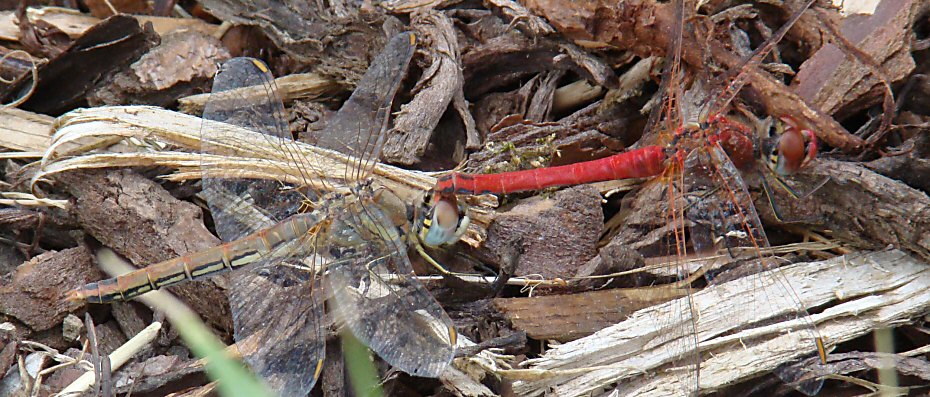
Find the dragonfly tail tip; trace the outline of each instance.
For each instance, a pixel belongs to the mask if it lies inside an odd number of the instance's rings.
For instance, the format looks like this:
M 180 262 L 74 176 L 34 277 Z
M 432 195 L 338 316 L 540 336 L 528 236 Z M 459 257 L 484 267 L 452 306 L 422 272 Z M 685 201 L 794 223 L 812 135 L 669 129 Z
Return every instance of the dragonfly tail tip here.
M 64 299 L 67 302 L 78 302 L 86 300 L 86 295 L 82 291 L 78 289 L 74 289 L 67 292 Z

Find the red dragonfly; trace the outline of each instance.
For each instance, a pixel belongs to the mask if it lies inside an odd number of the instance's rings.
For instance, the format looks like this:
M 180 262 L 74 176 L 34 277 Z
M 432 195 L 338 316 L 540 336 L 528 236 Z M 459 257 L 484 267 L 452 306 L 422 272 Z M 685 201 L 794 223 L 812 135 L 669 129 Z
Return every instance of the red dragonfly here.
M 653 178 L 651 184 L 658 184 L 668 198 L 666 213 L 671 232 L 666 245 L 666 253 L 676 258 L 673 274 L 681 280 L 692 280 L 697 269 L 688 268 L 686 258 L 693 254 L 704 254 L 724 248 L 731 253 L 738 247 L 751 252 L 750 266 L 753 273 L 763 273 L 768 277 L 782 277 L 774 284 L 779 291 L 766 291 L 766 296 L 790 301 L 794 308 L 767 316 L 769 320 L 790 321 L 800 324 L 793 332 L 801 332 L 810 343 L 810 352 L 818 352 L 821 362 L 827 361 L 823 341 L 796 294 L 774 267 L 774 261 L 763 253 L 769 244 L 749 194 L 738 170 L 754 166 L 756 157 L 764 157 L 772 173 L 782 177 L 795 173 L 813 160 L 817 152 L 817 142 L 813 132 L 797 127 L 791 117 L 779 117 L 785 131 L 778 137 L 759 146 L 750 127 L 725 117 L 725 110 L 747 81 L 745 70 L 760 63 L 814 0 L 807 0 L 786 23 L 737 68 L 719 94 L 707 95 L 698 81 L 688 91 L 683 88 L 683 70 L 680 66 L 686 5 L 677 1 L 676 16 L 679 23 L 671 35 L 666 67 L 660 89 L 664 96 L 663 106 L 652 113 L 647 129 L 653 134 L 651 145 L 597 160 L 555 167 L 486 175 L 451 173 L 439 179 L 435 189 L 440 194 L 499 194 L 625 178 Z M 688 297 L 674 315 L 691 321 L 679 321 L 689 329 L 692 356 L 680 358 L 679 366 L 694 368 L 681 381 L 687 396 L 699 390 L 697 345 L 713 335 L 696 335 L 698 316 Z M 823 382 L 812 374 L 793 369 L 775 371 L 785 381 L 806 394 L 817 394 Z M 701 269 L 710 285 L 722 269 Z M 732 332 L 737 332 L 745 319 L 734 318 Z M 766 302 L 758 302 L 759 311 L 769 310 Z M 685 108 L 689 104 L 708 104 L 692 109 Z

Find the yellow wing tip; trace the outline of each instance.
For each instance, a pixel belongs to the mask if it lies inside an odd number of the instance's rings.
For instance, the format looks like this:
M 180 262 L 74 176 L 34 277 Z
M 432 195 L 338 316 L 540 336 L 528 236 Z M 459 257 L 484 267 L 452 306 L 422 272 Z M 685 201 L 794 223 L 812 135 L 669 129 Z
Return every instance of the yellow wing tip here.
M 323 359 L 319 359 L 314 372 L 314 380 L 319 379 L 321 372 L 323 368 Z
M 416 36 L 415 33 L 411 32 L 407 34 L 408 35 L 410 43 L 411 46 L 415 46 L 417 42 Z
M 821 364 L 827 364 L 827 353 L 826 349 L 825 344 L 822 337 L 817 337 L 816 339 L 816 343 L 818 351 L 818 355 L 821 361 Z
M 265 64 L 261 60 L 255 59 L 253 57 L 252 62 L 260 71 L 265 73 L 269 72 L 269 70 Z

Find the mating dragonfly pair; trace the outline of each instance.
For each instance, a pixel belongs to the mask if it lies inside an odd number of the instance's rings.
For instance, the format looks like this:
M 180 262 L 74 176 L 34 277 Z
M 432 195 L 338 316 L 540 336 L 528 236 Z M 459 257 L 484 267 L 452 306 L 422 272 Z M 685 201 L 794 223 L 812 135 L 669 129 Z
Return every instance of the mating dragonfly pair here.
M 770 150 L 759 150 L 748 128 L 721 115 L 745 82 L 739 73 L 710 106 L 689 112 L 677 106 L 686 93 L 681 92 L 680 48 L 681 31 L 672 34 L 668 65 L 663 81 L 666 104 L 652 115 L 653 144 L 608 158 L 568 166 L 495 175 L 452 174 L 439 180 L 432 206 L 405 204 L 389 191 L 364 181 L 350 188 L 327 194 L 274 182 L 248 179 L 248 171 L 230 174 L 203 162 L 204 192 L 215 219 L 218 235 L 229 243 L 210 250 L 163 262 L 121 277 L 92 284 L 72 292 L 71 298 L 99 302 L 127 299 L 150 290 L 236 268 L 252 268 L 234 273 L 230 296 L 237 341 L 250 337 L 262 338 L 258 351 L 245 358 L 253 370 L 284 395 L 305 395 L 318 378 L 324 352 L 322 322 L 324 296 L 330 294 L 334 316 L 391 365 L 414 375 L 436 377 L 455 354 L 456 334 L 448 316 L 415 277 L 407 255 L 407 246 L 437 246 L 457 241 L 469 219 L 451 198 L 453 194 L 500 193 L 623 178 L 652 178 L 668 195 L 668 220 L 674 236 L 667 250 L 677 257 L 672 274 L 685 281 L 695 273 L 684 263 L 688 253 L 713 251 L 722 242 L 727 247 L 749 247 L 755 272 L 772 271 L 773 262 L 762 253 L 769 244 L 737 168 L 751 165 L 758 151 L 776 158 L 775 172 L 786 176 L 812 161 L 817 151 L 812 132 L 788 127 Z M 369 91 L 355 91 L 317 144 L 352 155 L 360 161 L 341 178 L 363 181 L 380 152 L 393 98 L 415 48 L 412 34 L 394 37 L 358 86 L 375 88 Z M 281 103 L 263 63 L 239 57 L 228 62 L 219 74 L 203 118 L 231 123 L 262 133 L 283 153 L 294 154 Z M 674 315 L 692 337 L 691 356 L 681 358 L 678 367 L 690 367 L 682 382 L 685 395 L 699 391 L 697 317 L 686 298 Z M 797 321 L 797 328 L 825 360 L 822 340 L 790 286 L 776 281 L 777 294 L 791 302 L 791 308 L 771 317 L 776 320 Z M 232 150 L 236 136 L 203 129 L 203 152 L 222 153 Z M 788 371 L 778 374 L 805 393 L 815 394 L 823 382 Z M 748 60 L 747 65 L 758 64 L 810 2 Z M 362 134 L 359 121 L 351 115 L 366 111 L 374 113 L 372 126 L 378 130 Z M 256 86 L 265 91 L 263 102 L 246 101 L 239 88 Z M 314 165 L 294 155 L 289 157 L 299 169 L 312 169 Z M 312 212 L 298 213 L 301 204 L 310 203 Z M 697 123 L 683 114 L 702 114 Z M 322 185 L 308 180 L 306 186 Z

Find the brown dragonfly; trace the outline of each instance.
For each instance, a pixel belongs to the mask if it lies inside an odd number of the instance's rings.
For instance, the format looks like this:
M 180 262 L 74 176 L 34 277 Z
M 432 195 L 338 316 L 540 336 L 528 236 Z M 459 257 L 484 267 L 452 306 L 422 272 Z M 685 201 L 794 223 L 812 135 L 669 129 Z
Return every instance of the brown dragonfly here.
M 152 265 L 125 275 L 87 285 L 71 292 L 69 298 L 101 303 L 125 300 L 160 288 L 233 270 L 229 293 L 237 343 L 254 337 L 258 342 L 257 350 L 243 357 L 251 369 L 282 395 L 306 396 L 320 375 L 325 346 L 324 303 L 330 296 L 330 311 L 336 319 L 392 366 L 412 375 L 437 378 L 454 356 L 457 335 L 449 316 L 416 278 L 407 254 L 409 245 L 433 247 L 457 241 L 469 222 L 461 206 L 453 202 L 412 205 L 367 178 L 378 159 L 394 97 L 416 48 L 415 35 L 406 32 L 391 39 L 316 144 L 354 156 L 358 161 L 333 180 L 310 180 L 310 175 L 320 175 L 311 161 L 298 155 L 271 74 L 263 62 L 249 58 L 234 58 L 225 63 L 215 78 L 211 97 L 204 111 L 204 119 L 229 123 L 258 133 L 297 168 L 307 171 L 302 185 L 256 179 L 248 166 L 234 173 L 211 163 L 209 154 L 232 154 L 241 140 L 242 129 L 213 128 L 206 121 L 201 131 L 202 145 L 203 192 L 211 210 L 218 234 L 227 244 Z M 346 180 L 358 181 L 354 186 L 344 186 Z

